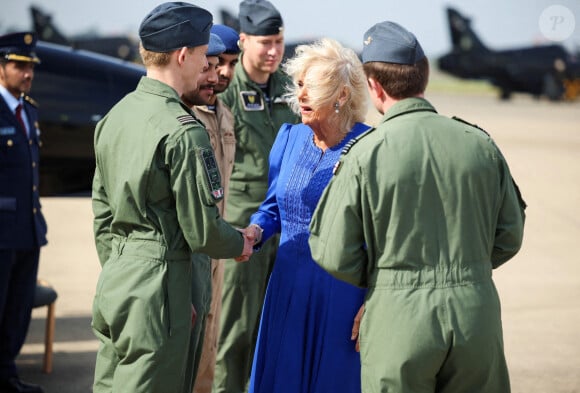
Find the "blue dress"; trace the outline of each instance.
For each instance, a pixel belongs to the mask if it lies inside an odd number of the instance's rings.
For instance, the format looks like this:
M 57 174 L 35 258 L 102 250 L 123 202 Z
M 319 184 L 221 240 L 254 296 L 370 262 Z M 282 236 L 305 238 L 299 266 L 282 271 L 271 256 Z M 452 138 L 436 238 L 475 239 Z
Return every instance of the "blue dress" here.
M 338 160 L 345 143 L 369 129 L 367 125 L 358 122 L 340 144 L 323 151 L 314 144 L 312 130 L 304 124 L 282 126 L 270 153 L 269 189 L 265 200 L 251 219 L 251 223 L 259 224 L 264 230 L 263 239 L 281 232 L 280 243 L 264 302 L 250 380 L 250 393 L 278 393 L 361 392 L 360 356 L 355 350 L 355 342 L 350 339 L 354 318 L 364 300 L 365 290 L 356 287 L 333 278 L 313 261 L 308 244 L 310 220 L 322 193 L 332 176 L 333 167 Z

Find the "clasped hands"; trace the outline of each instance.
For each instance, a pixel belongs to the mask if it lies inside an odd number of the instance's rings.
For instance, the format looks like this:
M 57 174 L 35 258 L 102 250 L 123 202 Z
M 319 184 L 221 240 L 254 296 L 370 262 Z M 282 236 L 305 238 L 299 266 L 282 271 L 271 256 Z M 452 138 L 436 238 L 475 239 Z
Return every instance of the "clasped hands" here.
M 236 229 L 241 232 L 244 240 L 244 245 L 242 253 L 243 254 L 233 259 L 237 262 L 243 262 L 248 261 L 253 252 L 253 247 L 261 241 L 263 229 L 259 225 L 251 224 L 243 229 Z

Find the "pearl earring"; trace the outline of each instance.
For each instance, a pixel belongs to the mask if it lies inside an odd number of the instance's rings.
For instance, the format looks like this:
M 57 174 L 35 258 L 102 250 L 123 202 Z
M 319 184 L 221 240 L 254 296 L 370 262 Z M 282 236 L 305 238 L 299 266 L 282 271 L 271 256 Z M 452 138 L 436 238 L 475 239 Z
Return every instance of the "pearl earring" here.
M 339 113 L 339 103 L 337 102 L 336 101 L 334 105 L 335 111 L 335 113 Z

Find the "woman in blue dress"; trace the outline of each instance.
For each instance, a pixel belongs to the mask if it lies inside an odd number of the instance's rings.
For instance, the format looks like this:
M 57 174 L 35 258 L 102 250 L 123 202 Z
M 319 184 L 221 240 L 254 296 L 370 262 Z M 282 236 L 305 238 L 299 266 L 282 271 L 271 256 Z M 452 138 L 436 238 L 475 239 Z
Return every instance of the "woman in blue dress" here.
M 351 339 L 355 318 L 364 301 L 364 290 L 335 279 L 319 267 L 312 259 L 308 243 L 311 216 L 324 189 L 330 180 L 342 150 L 349 141 L 371 128 L 362 123 L 367 111 L 367 96 L 366 81 L 360 61 L 355 53 L 331 39 L 324 39 L 311 45 L 298 47 L 296 56 L 285 63 L 285 69 L 294 82 L 289 88 L 291 105 L 302 117 L 302 124 L 282 126 L 270 154 L 269 189 L 265 200 L 253 216 L 247 231 L 253 229 L 262 241 L 277 233 L 281 234 L 279 248 L 265 298 L 251 373 L 250 393 L 289 393 L 360 392 L 360 356 L 356 349 L 356 339 Z

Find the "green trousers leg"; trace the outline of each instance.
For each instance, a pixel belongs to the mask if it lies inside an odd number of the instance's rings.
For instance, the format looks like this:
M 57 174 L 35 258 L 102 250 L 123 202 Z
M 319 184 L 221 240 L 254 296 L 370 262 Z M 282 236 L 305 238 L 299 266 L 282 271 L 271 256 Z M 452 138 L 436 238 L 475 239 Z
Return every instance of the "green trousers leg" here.
M 504 354 L 499 300 L 493 282 L 489 281 L 441 288 L 371 288 L 366 304 L 360 330 L 362 391 L 366 393 L 400 392 L 405 393 L 510 393 L 509 377 Z

